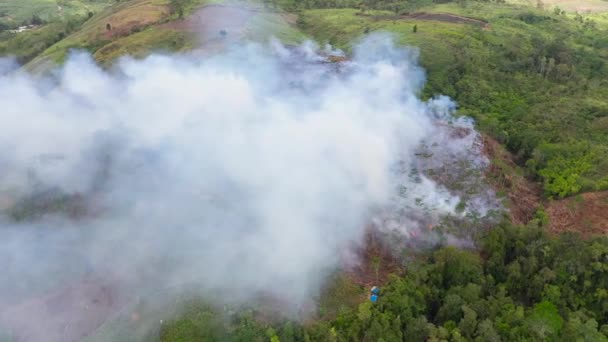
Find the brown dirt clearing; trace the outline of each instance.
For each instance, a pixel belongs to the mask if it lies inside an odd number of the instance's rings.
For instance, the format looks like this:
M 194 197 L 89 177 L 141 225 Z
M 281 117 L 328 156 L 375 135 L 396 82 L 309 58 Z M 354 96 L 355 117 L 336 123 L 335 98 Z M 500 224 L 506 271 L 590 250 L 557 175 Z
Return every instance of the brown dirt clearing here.
M 546 211 L 550 218 L 550 230 L 552 233 L 573 232 L 578 232 L 585 236 L 608 234 L 608 191 L 605 192 L 587 193 L 561 200 L 548 203 Z
M 390 275 L 397 275 L 401 274 L 405 271 L 399 262 L 397 257 L 386 244 L 386 240 L 379 236 L 376 227 L 370 226 L 368 228 L 362 245 L 353 248 L 353 251 L 359 261 L 357 264 L 351 265 L 346 267 L 346 274 L 357 284 L 369 289 L 373 286 L 378 286 L 388 282 Z
M 509 200 L 510 217 L 512 222 L 516 224 L 527 224 L 534 216 L 536 211 L 542 200 L 540 186 L 517 172 L 518 167 L 513 156 L 499 143 L 491 137 L 483 135 L 484 154 L 490 159 L 491 163 L 486 173 L 490 182 L 497 192 L 504 192 Z
M 375 20 L 405 20 L 409 19 L 431 21 L 436 21 L 459 24 L 472 24 L 480 26 L 484 28 L 489 28 L 488 22 L 478 19 L 467 17 L 457 15 L 448 13 L 433 13 L 420 12 L 416 13 L 397 15 L 369 15 L 362 13 L 357 13 L 357 15 L 370 17 Z
M 545 211 L 549 218 L 549 232 L 553 233 L 572 232 L 578 232 L 584 237 L 608 234 L 608 192 L 586 193 L 561 200 L 551 201 L 543 200 L 540 185 L 527 179 L 516 171 L 517 167 L 513 157 L 505 148 L 492 138 L 484 135 L 484 153 L 492 162 L 487 173 L 492 185 L 497 191 L 506 193 L 509 200 L 511 221 L 516 224 L 526 224 L 534 217 L 537 209 L 541 204 L 545 207 Z

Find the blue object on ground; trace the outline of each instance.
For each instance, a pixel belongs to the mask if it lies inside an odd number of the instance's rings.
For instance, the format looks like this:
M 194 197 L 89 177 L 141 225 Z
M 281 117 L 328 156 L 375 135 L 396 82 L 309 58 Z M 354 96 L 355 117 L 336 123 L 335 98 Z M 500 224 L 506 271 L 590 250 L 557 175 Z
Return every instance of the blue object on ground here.
M 378 296 L 374 294 L 373 293 L 370 297 L 370 301 L 373 303 L 376 303 L 378 299 Z
M 380 289 L 378 287 L 374 286 L 373 288 L 372 286 L 371 292 L 372 294 L 377 295 L 379 294 Z

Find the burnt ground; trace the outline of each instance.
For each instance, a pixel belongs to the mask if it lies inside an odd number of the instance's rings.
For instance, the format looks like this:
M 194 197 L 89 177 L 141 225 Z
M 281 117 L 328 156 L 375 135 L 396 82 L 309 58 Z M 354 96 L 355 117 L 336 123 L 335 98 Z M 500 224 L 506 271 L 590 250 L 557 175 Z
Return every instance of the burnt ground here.
M 386 283 L 391 275 L 397 275 L 401 274 L 405 271 L 398 258 L 391 250 L 391 249 L 386 243 L 386 239 L 380 235 L 377 229 L 371 225 L 367 230 L 363 243 L 359 246 L 353 248 L 355 255 L 359 258 L 359 263 L 346 268 L 346 273 L 353 282 L 366 288 Z
M 52 290 L 40 296 L 31 298 L 17 305 L 5 307 L 0 311 L 0 326 L 9 327 L 13 330 L 8 333 L 17 341 L 33 341 L 62 342 L 79 341 L 99 327 L 113 314 L 119 311 L 127 301 L 127 293 L 121 288 L 120 281 L 111 278 L 91 277 L 82 279 L 69 285 Z
M 515 158 L 501 145 L 491 137 L 484 135 L 483 139 L 484 151 L 485 155 L 492 161 L 487 171 L 486 175 L 492 185 L 498 193 L 503 193 L 508 198 L 511 221 L 516 224 L 527 224 L 535 215 L 537 209 L 541 203 L 542 199 L 540 186 L 523 175 L 515 162 Z
M 550 230 L 552 233 L 573 232 L 579 232 L 585 237 L 596 235 L 603 235 L 608 234 L 608 191 L 603 192 L 587 193 L 561 200 L 549 202 L 546 207 L 546 211 L 550 218 Z

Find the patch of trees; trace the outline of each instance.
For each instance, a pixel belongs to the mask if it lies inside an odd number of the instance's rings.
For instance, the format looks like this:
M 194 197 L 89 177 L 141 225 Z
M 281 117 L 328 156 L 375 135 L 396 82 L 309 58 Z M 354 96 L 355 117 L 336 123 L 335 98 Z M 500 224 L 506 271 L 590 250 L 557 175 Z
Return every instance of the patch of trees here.
M 221 340 L 226 341 L 563 341 L 608 341 L 608 241 L 606 237 L 584 240 L 575 235 L 563 235 L 558 238 L 549 237 L 535 221 L 526 227 L 505 224 L 484 233 L 479 239 L 480 253 L 444 247 L 420 256 L 407 265 L 406 276 L 393 278 L 382 290 L 378 303 L 365 302 L 353 307 L 343 307 L 334 319 L 302 325 L 292 322 L 268 324 L 255 320 L 255 309 L 227 315 L 210 306 L 192 305 L 181 317 L 165 324 L 161 330 L 161 341 Z
M 184 14 L 188 7 L 191 3 L 191 0 L 170 0 L 169 5 L 172 13 L 178 17 L 180 19 L 184 17 Z
M 580 20 L 557 17 L 548 12 L 522 12 L 499 15 L 489 31 L 469 28 L 464 36 L 446 46 L 443 51 L 450 54 L 449 63 L 437 63 L 432 60 L 437 55 L 426 55 L 423 48 L 422 62 L 429 71 L 429 81 L 425 90 L 427 97 L 440 92 L 456 98 L 463 113 L 477 118 L 481 128 L 507 146 L 534 178 L 543 183 L 547 197 L 564 197 L 587 191 L 608 190 L 608 163 L 604 161 L 608 155 L 608 135 L 600 133 L 608 122 L 608 94 L 607 90 L 608 66 L 604 57 L 608 50 L 608 41 L 602 32 Z M 502 34 L 510 29 L 517 33 Z
M 397 37 L 420 47 L 422 64 L 429 73 L 423 96 L 429 97 L 439 94 L 449 95 L 458 102 L 461 113 L 475 118 L 479 128 L 506 146 L 514 154 L 519 165 L 525 168 L 529 177 L 543 184 L 546 196 L 556 198 L 571 196 L 581 192 L 608 190 L 608 72 L 608 35 L 591 19 L 581 15 L 570 17 L 555 12 L 529 8 L 504 7 L 499 12 L 494 5 L 477 1 L 477 5 L 462 9 L 459 13 L 473 17 L 482 16 L 489 24 L 487 29 L 469 25 L 457 25 L 445 30 L 427 28 L 423 21 L 417 23 L 417 29 L 424 32 L 424 38 L 405 34 L 399 22 L 374 21 L 374 30 L 397 30 L 401 36 Z M 370 23 L 363 17 L 348 23 L 349 27 L 343 25 L 344 16 L 326 17 L 322 12 L 304 12 L 299 19 L 300 28 L 347 50 L 358 35 L 369 32 Z M 571 145 L 591 147 L 586 155 L 549 153 L 549 147 L 566 151 Z M 392 2 L 364 2 L 365 9 L 387 6 Z M 407 4 L 420 4 L 424 2 L 411 1 Z M 398 8 L 397 12 L 402 13 L 408 9 Z M 414 33 L 412 25 L 407 30 Z

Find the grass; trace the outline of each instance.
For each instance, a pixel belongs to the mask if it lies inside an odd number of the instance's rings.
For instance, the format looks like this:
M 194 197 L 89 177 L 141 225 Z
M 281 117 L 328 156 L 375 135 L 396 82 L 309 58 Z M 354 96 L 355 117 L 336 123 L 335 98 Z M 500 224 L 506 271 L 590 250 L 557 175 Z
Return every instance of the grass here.
M 556 7 L 571 12 L 587 13 L 602 12 L 608 11 L 608 2 L 604 0 L 541 0 L 540 2 L 545 9 L 551 10 Z M 508 0 L 509 2 L 523 5 L 536 6 L 539 2 L 536 0 Z
M 329 280 L 323 291 L 319 300 L 319 315 L 325 319 L 335 318 L 338 313 L 344 310 L 354 310 L 362 301 L 367 300 L 365 289 L 354 283 L 345 273 L 337 273 Z
M 246 38 L 255 41 L 266 41 L 270 36 L 274 36 L 286 44 L 296 44 L 301 42 L 306 39 L 305 35 L 287 22 L 283 15 L 275 13 L 261 13 L 255 15 L 249 23 L 246 32 Z
M 56 22 L 42 27 L 26 31 L 18 34 L 6 33 L 0 34 L 0 56 L 12 56 L 22 63 L 27 62 L 41 53 L 56 42 L 62 39 L 65 36 L 66 26 L 63 22 Z
M 131 56 L 137 58 L 141 58 L 146 56 L 152 51 L 164 52 L 190 50 L 192 47 L 193 38 L 188 34 L 184 32 L 168 29 L 160 29 L 156 27 L 151 27 L 143 31 L 115 40 L 99 49 L 93 55 L 96 60 L 103 65 L 108 65 L 122 56 Z
M 606 84 L 608 73 L 608 41 L 603 23 L 589 23 L 585 18 L 572 15 L 557 15 L 551 12 L 510 4 L 503 5 L 478 3 L 468 6 L 446 4 L 420 9 L 426 12 L 445 12 L 487 20 L 489 28 L 467 23 L 455 23 L 407 18 L 403 20 L 381 20 L 359 15 L 357 9 L 319 9 L 302 11 L 299 21 L 300 29 L 323 42 L 328 42 L 347 51 L 351 50 L 358 38 L 368 32 L 385 31 L 394 33 L 400 43 L 420 48 L 421 63 L 429 73 L 424 97 L 442 94 L 452 96 L 460 105 L 461 113 L 474 117 L 482 130 L 506 145 L 536 179 L 545 182 L 548 196 L 572 194 L 582 191 L 594 191 L 608 188 L 608 164 L 605 157 L 608 150 L 608 137 L 603 132 L 608 122 L 608 91 Z M 569 148 L 573 146 L 590 146 L 590 152 Z M 553 63 L 547 73 L 547 61 Z M 590 163 L 591 167 L 583 167 L 584 163 Z M 415 24 L 418 32 L 412 32 Z
M 64 61 L 70 50 L 75 49 L 89 51 L 101 64 L 108 65 L 121 56 L 128 55 L 135 57 L 143 57 L 154 51 L 185 51 L 196 47 L 197 40 L 194 34 L 190 34 L 167 27 L 160 27 L 159 24 L 178 19 L 170 11 L 168 6 L 169 0 L 130 0 L 113 5 L 88 20 L 78 31 L 53 45 L 41 53 L 27 65 L 28 69 L 34 71 L 42 71 L 53 65 Z M 280 13 L 260 13 L 254 15 L 246 30 L 246 38 L 255 41 L 264 41 L 273 35 L 287 43 L 295 44 L 301 42 L 305 37 L 302 33 L 287 22 L 286 16 Z M 193 0 L 183 13 L 187 16 L 195 12 L 197 8 L 205 5 L 228 2 L 219 0 Z M 108 31 L 106 25 L 111 24 L 112 30 Z
M 316 9 L 299 11 L 296 28 L 294 15 L 271 11 L 253 15 L 245 31 L 246 39 L 263 41 L 273 34 L 286 43 L 295 44 L 310 36 L 323 44 L 327 42 L 348 52 L 359 38 L 368 32 L 385 31 L 394 33 L 399 43 L 417 47 L 420 51 L 422 65 L 428 72 L 428 81 L 423 96 L 430 97 L 436 94 L 445 94 L 457 100 L 461 107 L 461 113 L 474 117 L 482 130 L 507 146 L 522 166 L 526 165 L 532 177 L 544 181 L 549 195 L 608 189 L 608 162 L 602 157 L 608 149 L 608 137 L 605 133 L 608 123 L 608 64 L 607 13 L 596 13 L 583 16 L 572 14 L 564 15 L 511 3 L 503 4 L 470 2 L 464 6 L 452 3 L 435 5 L 418 9 L 428 13 L 447 13 L 484 20 L 489 25 L 410 18 L 392 18 L 393 12 L 367 10 L 364 17 L 358 9 Z M 162 23 L 177 19 L 175 13 L 170 13 L 167 0 L 129 0 L 112 5 L 85 22 L 79 30 L 46 49 L 42 42 L 56 42 L 62 32 L 52 25 L 26 34 L 13 41 L 0 43 L 0 51 L 18 51 L 20 55 L 29 58 L 45 48 L 27 67 L 31 70 L 40 70 L 63 61 L 70 49 L 83 49 L 92 53 L 100 63 L 107 65 L 123 54 L 141 58 L 152 51 L 183 51 L 197 47 L 197 38 Z M 194 0 L 183 12 L 190 15 L 201 5 L 227 1 L 213 0 Z M 593 152 L 569 151 L 568 145 L 592 146 Z M 569 155 L 564 161 L 556 151 Z M 559 187 L 572 190 L 557 191 Z
M 0 0 L 0 22 L 7 24 L 13 27 L 28 21 L 35 15 L 46 21 L 52 21 L 73 16 L 85 16 L 90 12 L 98 12 L 113 2 L 109 0 Z
M 169 16 L 168 0 L 133 0 L 112 5 L 86 22 L 78 31 L 52 46 L 37 57 L 27 66 L 31 70 L 45 69 L 45 66 L 63 62 L 71 49 L 82 49 L 93 53 L 105 46 L 148 27 L 164 20 Z M 150 42 L 150 38 L 143 34 L 138 36 L 146 38 L 146 42 Z M 109 23 L 112 29 L 106 30 Z M 131 38 L 130 43 L 136 42 Z

